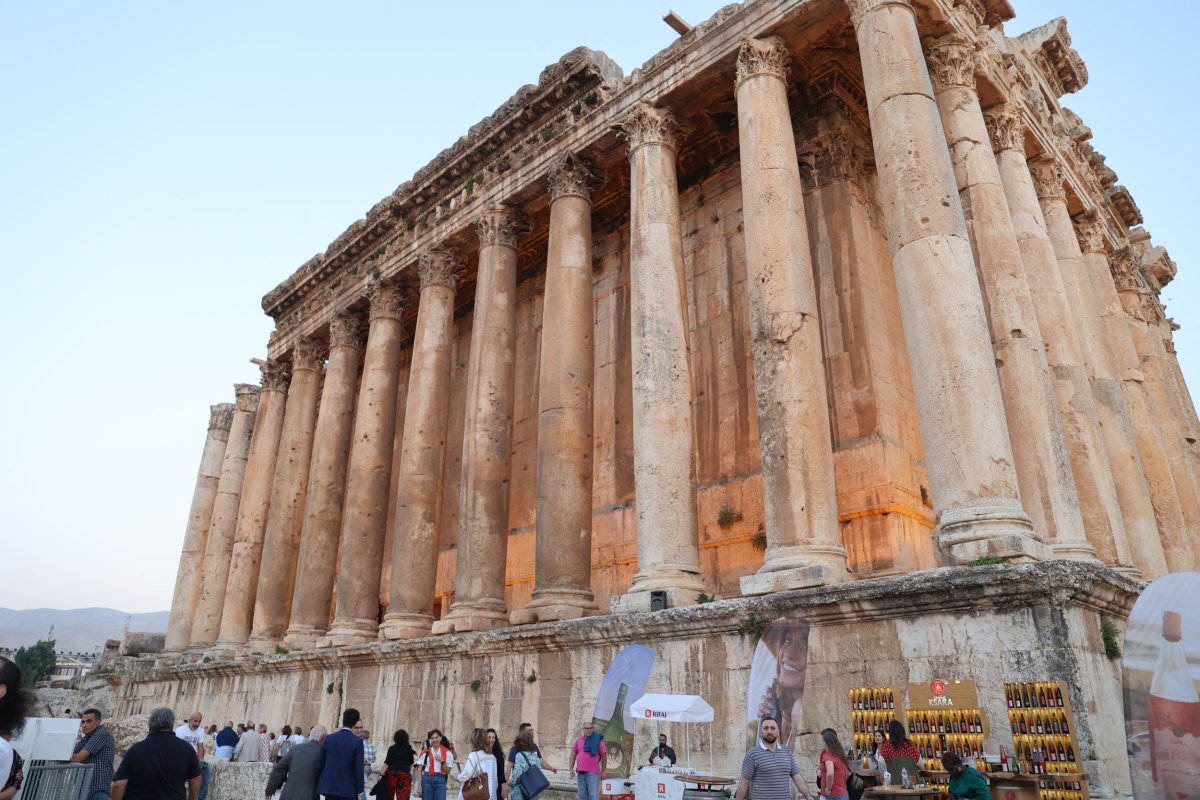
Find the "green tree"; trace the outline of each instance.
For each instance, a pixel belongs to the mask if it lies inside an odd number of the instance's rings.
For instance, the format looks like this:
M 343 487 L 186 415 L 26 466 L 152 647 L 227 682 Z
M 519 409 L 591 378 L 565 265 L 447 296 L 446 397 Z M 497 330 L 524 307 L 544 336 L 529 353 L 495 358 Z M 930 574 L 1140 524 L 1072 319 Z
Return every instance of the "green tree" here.
M 28 647 L 20 647 L 15 654 L 13 661 L 21 670 L 24 683 L 31 687 L 39 681 L 47 680 L 53 672 L 56 664 L 55 640 L 39 640 L 35 645 Z

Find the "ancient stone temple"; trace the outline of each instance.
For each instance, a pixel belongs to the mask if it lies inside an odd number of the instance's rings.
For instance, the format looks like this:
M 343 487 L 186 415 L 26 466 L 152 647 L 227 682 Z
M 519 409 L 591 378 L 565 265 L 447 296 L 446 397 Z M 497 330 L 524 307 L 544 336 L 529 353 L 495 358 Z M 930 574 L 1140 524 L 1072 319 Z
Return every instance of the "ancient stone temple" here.
M 923 682 L 940 674 L 972 679 L 1003 734 L 1003 681 L 1061 679 L 1069 683 L 1092 791 L 1127 790 L 1120 710 L 1104 704 L 1120 687 L 1100 640 L 1101 616 L 1121 622 L 1143 580 L 1196 567 L 1200 513 L 1199 422 L 1179 368 L 1160 294 L 1176 267 L 1145 230 L 1136 204 L 1062 99 L 1088 82 L 1062 18 L 1015 37 L 1002 27 L 1014 14 L 1007 0 L 760 0 L 727 6 L 627 76 L 604 54 L 580 48 L 565 55 L 262 298 L 275 323 L 258 386 L 235 386 L 236 403 L 214 406 L 181 556 L 165 660 L 125 688 L 128 712 L 173 699 L 218 715 L 332 723 L 339 707 L 357 703 L 381 731 L 537 721 L 541 746 L 560 761 L 612 652 L 637 641 L 657 649 L 653 688 L 704 694 L 719 711 L 714 753 L 728 771 L 739 763 L 754 620 L 795 613 L 812 621 L 803 730 L 849 729 L 849 688 Z M 812 736 L 797 747 L 810 760 L 820 747 Z

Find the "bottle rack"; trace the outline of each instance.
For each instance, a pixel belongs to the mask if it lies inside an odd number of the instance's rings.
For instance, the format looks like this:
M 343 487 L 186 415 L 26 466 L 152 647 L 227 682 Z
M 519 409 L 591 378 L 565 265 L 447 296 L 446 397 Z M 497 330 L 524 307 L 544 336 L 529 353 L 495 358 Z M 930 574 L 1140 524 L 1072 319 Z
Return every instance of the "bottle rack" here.
M 1080 751 L 1065 685 L 1060 682 L 1037 681 L 1005 684 L 1005 696 L 1014 748 L 1010 758 L 1021 771 L 1033 775 L 1076 774 L 1080 772 Z
M 910 710 L 908 714 L 909 737 L 917 746 L 921 754 L 920 769 L 931 771 L 942 771 L 941 756 L 948 752 L 955 752 L 968 764 L 973 762 L 981 770 L 985 769 L 982 750 L 986 734 L 982 708 L 939 708 L 935 709 Z
M 1085 782 L 1081 779 L 1065 779 L 1055 778 L 1050 780 L 1039 780 L 1039 787 L 1040 800 L 1088 800 L 1088 794 Z
M 887 724 L 894 719 L 901 719 L 900 706 L 901 692 L 897 687 L 855 687 L 849 690 L 854 751 L 855 756 L 870 748 L 875 730 L 886 730 Z

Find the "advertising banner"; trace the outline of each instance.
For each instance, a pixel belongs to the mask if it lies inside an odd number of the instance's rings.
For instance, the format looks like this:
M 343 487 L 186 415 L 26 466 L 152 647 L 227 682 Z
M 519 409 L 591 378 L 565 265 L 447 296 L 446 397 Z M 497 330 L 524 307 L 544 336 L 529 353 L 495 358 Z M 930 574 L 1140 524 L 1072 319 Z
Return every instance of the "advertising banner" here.
M 603 735 L 606 751 L 606 776 L 611 777 L 630 777 L 631 771 L 635 720 L 629 707 L 643 696 L 655 657 L 653 650 L 641 645 L 630 645 L 619 652 L 607 671 L 599 689 L 593 716 L 594 729 Z
M 757 739 L 758 721 L 769 715 L 778 721 L 781 733 L 781 745 L 792 751 L 798 723 L 802 716 L 802 702 L 805 685 L 808 648 L 809 622 L 799 617 L 781 617 L 772 622 L 763 632 L 754 652 L 747 692 L 746 719 L 749 740 Z

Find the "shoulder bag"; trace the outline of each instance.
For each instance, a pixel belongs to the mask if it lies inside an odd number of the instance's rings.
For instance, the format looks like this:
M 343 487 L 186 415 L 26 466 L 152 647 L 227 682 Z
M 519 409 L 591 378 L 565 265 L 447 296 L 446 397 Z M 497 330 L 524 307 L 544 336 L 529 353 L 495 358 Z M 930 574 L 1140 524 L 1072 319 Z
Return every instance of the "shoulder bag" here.
M 527 766 L 525 771 L 518 780 L 517 784 L 525 800 L 532 800 L 550 785 L 549 781 L 539 767 L 531 763 L 525 753 L 521 751 L 519 755 L 524 758 Z
M 478 759 L 474 759 L 475 774 L 463 783 L 461 791 L 463 800 L 490 800 L 490 792 L 487 773 L 482 767 Z M 472 753 L 468 759 L 469 763 L 477 753 Z

